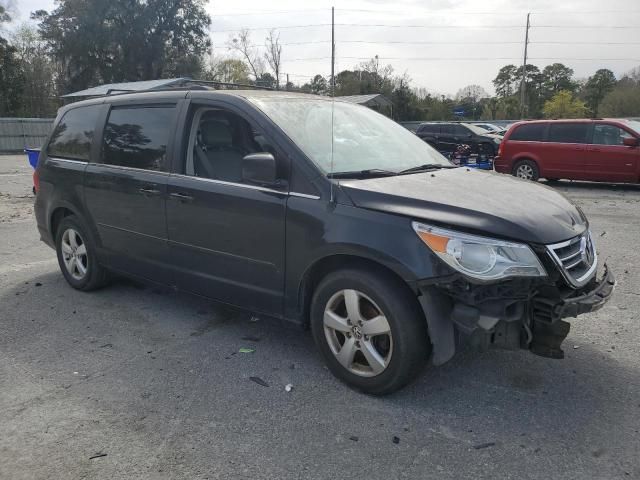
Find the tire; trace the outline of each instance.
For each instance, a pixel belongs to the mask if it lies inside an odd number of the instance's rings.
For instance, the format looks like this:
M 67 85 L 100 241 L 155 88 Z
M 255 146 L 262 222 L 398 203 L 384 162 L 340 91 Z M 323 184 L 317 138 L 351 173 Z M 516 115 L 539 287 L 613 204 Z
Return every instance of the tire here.
M 519 178 L 527 180 L 536 181 L 540 178 L 539 175 L 539 170 L 537 165 L 534 161 L 528 160 L 519 160 L 514 166 L 512 171 L 512 175 Z
M 56 237 L 55 243 L 58 261 L 61 271 L 66 280 L 73 288 L 83 291 L 90 291 L 104 286 L 107 281 L 107 272 L 99 263 L 97 257 L 95 243 L 88 229 L 78 217 L 71 215 L 62 219 L 55 233 Z
M 373 395 L 383 395 L 391 393 L 415 380 L 424 367 L 431 351 L 431 346 L 427 331 L 426 321 L 416 298 L 407 287 L 395 279 L 383 275 L 372 269 L 353 269 L 339 270 L 326 276 L 320 283 L 314 293 L 311 306 L 311 327 L 315 342 L 331 372 L 338 378 L 356 390 Z M 347 301 L 353 306 L 347 312 Z M 389 334 L 379 334 L 386 330 Z
M 492 156 L 490 157 L 495 157 L 497 153 L 497 149 L 495 145 L 491 143 L 484 143 L 480 145 L 482 147 L 480 152 L 478 153 L 487 153 L 485 154 Z

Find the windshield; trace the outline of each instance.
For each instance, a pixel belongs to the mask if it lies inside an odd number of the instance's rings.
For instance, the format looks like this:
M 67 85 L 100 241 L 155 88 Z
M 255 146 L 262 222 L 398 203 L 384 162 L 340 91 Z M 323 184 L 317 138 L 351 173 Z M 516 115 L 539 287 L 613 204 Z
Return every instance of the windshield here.
M 324 99 L 290 98 L 250 99 L 285 132 L 324 173 L 350 172 L 368 170 L 383 170 L 393 172 L 398 172 L 425 164 L 435 164 L 445 166 L 452 166 L 449 161 L 417 136 L 392 120 L 365 107 L 339 101 L 333 102 Z M 332 164 L 332 124 L 333 126 L 333 167 Z
M 640 134 L 640 121 L 634 120 L 627 120 L 625 123 L 633 130 L 637 133 Z
M 486 129 L 473 124 L 466 124 L 465 126 L 467 127 L 477 135 L 484 135 L 488 133 L 490 133 L 490 128 Z

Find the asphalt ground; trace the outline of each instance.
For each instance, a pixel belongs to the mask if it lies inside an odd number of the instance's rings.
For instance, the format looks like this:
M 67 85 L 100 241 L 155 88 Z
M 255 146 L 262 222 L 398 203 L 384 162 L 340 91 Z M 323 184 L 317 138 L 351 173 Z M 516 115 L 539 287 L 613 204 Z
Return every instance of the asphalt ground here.
M 337 381 L 323 365 L 308 332 L 217 305 L 208 301 L 123 280 L 97 292 L 83 293 L 70 289 L 59 272 L 54 252 L 39 241 L 33 217 L 30 168 L 24 156 L 0 156 L 0 479 L 250 479 L 403 478 L 586 479 L 640 478 L 640 187 L 561 182 L 557 187 L 579 204 L 590 218 L 600 257 L 610 265 L 619 280 L 615 296 L 601 311 L 575 319 L 565 344 L 566 360 L 540 358 L 524 351 L 463 352 L 445 366 L 429 368 L 416 383 L 394 395 L 378 398 L 358 394 Z M 250 377 L 259 377 L 268 387 L 256 383 Z

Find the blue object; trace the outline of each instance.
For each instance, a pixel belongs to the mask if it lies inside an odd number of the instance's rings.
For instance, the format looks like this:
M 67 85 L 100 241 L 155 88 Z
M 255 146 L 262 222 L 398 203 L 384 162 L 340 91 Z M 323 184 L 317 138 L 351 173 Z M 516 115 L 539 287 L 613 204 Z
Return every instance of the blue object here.
M 456 116 L 460 116 L 461 117 L 465 115 L 465 110 L 463 109 L 458 108 L 453 110 L 453 114 Z
M 40 149 L 33 149 L 25 148 L 24 151 L 27 154 L 29 163 L 35 171 L 37 165 L 40 152 Z

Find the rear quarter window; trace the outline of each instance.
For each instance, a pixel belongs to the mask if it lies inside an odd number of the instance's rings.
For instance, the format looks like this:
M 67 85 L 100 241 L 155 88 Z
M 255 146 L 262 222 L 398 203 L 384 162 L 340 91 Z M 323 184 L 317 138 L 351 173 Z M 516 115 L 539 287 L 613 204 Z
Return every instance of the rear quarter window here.
M 508 140 L 527 141 L 544 141 L 544 137 L 545 131 L 547 125 L 543 123 L 534 123 L 530 124 L 525 124 L 515 127 L 515 129 L 510 136 Z
M 69 110 L 64 114 L 54 130 L 47 148 L 47 153 L 49 156 L 84 161 L 89 161 L 92 141 L 98 116 L 100 109 L 100 105 L 89 105 L 91 106 L 80 107 Z

